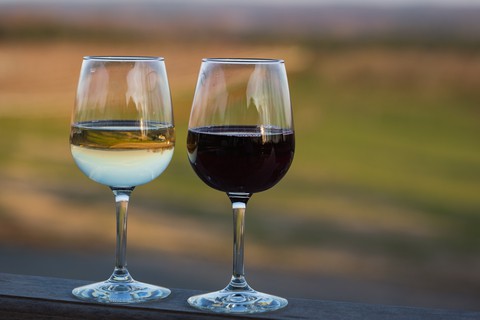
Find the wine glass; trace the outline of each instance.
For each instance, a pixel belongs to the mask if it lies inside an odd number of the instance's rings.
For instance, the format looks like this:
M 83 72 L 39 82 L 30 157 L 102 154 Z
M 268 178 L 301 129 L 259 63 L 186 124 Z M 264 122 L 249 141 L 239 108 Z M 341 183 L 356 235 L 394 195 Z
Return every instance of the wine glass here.
M 71 292 L 78 298 L 93 302 L 120 304 L 143 302 L 167 297 L 170 293 L 169 289 L 135 281 L 127 270 L 126 254 L 127 232 L 127 211 L 130 195 L 135 187 L 149 182 L 157 177 L 166 169 L 173 155 L 175 140 L 172 106 L 164 59 L 159 57 L 103 56 L 88 56 L 83 59 L 71 125 L 70 139 L 72 155 L 77 165 L 84 174 L 94 181 L 107 186 L 113 191 L 116 208 L 116 255 L 114 272 L 108 280 L 76 288 Z
M 232 59 L 215 58 L 203 59 L 196 88 L 189 122 L 187 144 L 189 162 L 198 176 L 209 186 L 220 191 L 226 192 L 232 204 L 234 230 L 233 253 L 233 274 L 230 282 L 223 290 L 191 297 L 187 300 L 191 306 L 204 310 L 227 313 L 255 313 L 276 310 L 287 305 L 286 299 L 255 291 L 247 283 L 244 273 L 244 222 L 246 205 L 252 194 L 269 189 L 282 179 L 291 165 L 294 154 L 294 135 L 292 113 L 286 72 L 283 60 L 267 59 Z

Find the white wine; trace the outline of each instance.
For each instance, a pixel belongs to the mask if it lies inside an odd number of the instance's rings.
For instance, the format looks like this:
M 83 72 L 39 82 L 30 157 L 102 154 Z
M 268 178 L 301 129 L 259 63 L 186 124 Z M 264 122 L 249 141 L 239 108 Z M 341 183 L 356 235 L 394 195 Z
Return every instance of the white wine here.
M 167 167 L 173 155 L 175 140 L 175 134 L 173 126 L 155 122 L 127 121 L 118 121 L 99 121 L 83 122 L 72 125 L 70 137 L 72 155 L 76 163 L 83 173 L 96 182 L 112 187 L 132 187 L 147 183 L 161 174 Z

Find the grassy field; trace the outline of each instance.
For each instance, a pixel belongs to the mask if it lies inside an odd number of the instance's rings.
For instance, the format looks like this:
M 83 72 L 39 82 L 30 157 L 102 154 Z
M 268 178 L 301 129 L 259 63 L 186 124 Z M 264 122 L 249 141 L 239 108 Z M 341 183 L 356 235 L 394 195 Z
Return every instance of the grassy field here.
M 118 42 L 13 42 L 0 42 L 0 186 L 0 240 L 3 244 L 54 248 L 70 251 L 113 249 L 113 205 L 109 190 L 88 180 L 75 166 L 70 156 L 68 143 L 69 121 L 82 56 L 91 54 L 160 55 L 165 56 L 172 92 L 177 132 L 177 143 L 173 161 L 165 173 L 152 183 L 138 188 L 132 196 L 128 246 L 160 254 L 165 253 L 222 261 L 230 261 L 231 218 L 228 197 L 203 185 L 189 167 L 186 156 L 186 127 L 201 57 L 211 56 L 248 56 L 285 58 L 294 110 L 297 147 L 294 162 L 287 176 L 273 189 L 254 196 L 250 202 L 247 217 L 247 266 L 304 274 L 315 282 L 320 276 L 340 277 L 392 284 L 405 292 L 445 293 L 445 300 L 423 300 L 426 304 L 477 309 L 480 289 L 480 77 L 480 56 L 476 50 L 451 47 L 431 49 L 417 45 L 398 48 L 378 45 L 325 48 L 313 45 L 285 44 L 212 43 L 206 46 L 181 42 L 168 43 Z M 319 289 L 318 297 L 329 297 Z

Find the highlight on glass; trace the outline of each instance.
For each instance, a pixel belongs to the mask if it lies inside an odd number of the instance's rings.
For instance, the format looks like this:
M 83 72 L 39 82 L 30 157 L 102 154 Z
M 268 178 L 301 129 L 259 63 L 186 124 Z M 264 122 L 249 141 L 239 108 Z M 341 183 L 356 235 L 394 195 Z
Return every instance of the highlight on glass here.
M 212 188 L 226 193 L 231 201 L 233 213 L 233 270 L 231 280 L 225 288 L 215 292 L 190 297 L 187 302 L 195 308 L 224 313 L 253 313 L 271 311 L 285 307 L 288 303 L 286 299 L 254 290 L 246 281 L 244 269 L 244 239 L 246 207 L 251 195 L 270 189 L 284 177 L 293 161 L 295 144 L 292 112 L 286 70 L 283 60 L 269 59 L 233 59 L 214 58 L 202 60 L 188 126 L 187 144 L 188 158 L 193 169 L 200 179 Z
M 174 151 L 175 133 L 171 100 L 164 59 L 159 57 L 103 56 L 90 56 L 83 59 L 71 123 L 70 142 L 73 159 L 82 172 L 91 180 L 109 187 L 113 193 L 116 207 L 116 250 L 114 271 L 108 280 L 76 288 L 71 292 L 80 299 L 93 302 L 116 304 L 128 304 L 149 301 L 167 297 L 170 293 L 169 289 L 136 281 L 132 277 L 127 269 L 126 249 L 127 245 L 127 210 L 130 197 L 135 187 L 149 182 L 158 177 L 169 165 Z

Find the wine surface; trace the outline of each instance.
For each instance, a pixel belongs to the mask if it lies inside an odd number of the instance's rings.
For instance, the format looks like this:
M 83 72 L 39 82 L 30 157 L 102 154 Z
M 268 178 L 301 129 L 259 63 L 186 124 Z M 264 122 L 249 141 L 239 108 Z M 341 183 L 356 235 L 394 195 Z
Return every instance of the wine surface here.
M 174 127 L 155 122 L 121 121 L 91 121 L 72 124 L 70 138 L 72 155 L 76 163 L 85 175 L 97 182 L 113 187 L 132 187 L 147 183 L 161 174 L 167 167 L 173 155 L 175 140 Z
M 189 129 L 187 139 L 188 158 L 195 172 L 207 185 L 218 190 L 226 192 L 240 192 L 253 193 L 267 190 L 276 184 L 287 172 L 293 159 L 295 144 L 293 131 L 274 127 L 252 126 L 212 126 Z

